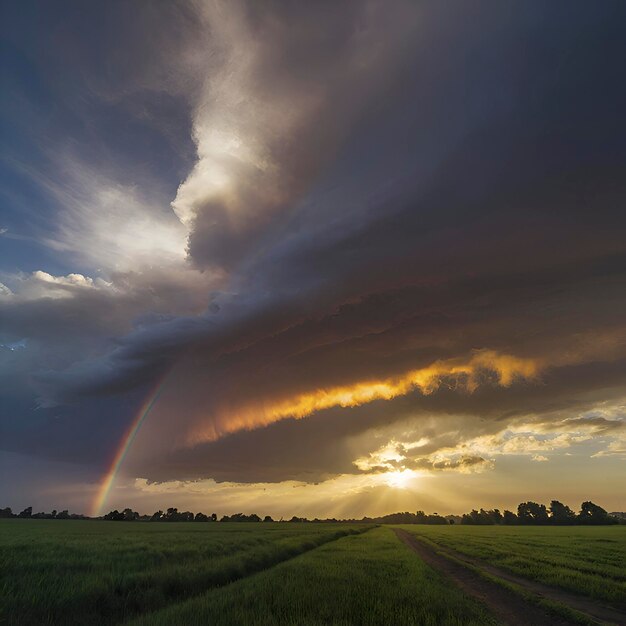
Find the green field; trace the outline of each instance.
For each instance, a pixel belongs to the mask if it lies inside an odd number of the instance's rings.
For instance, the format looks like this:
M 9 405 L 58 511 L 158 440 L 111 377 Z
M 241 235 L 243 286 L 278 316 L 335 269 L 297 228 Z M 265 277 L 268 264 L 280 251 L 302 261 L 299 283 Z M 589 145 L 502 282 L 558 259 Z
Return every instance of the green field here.
M 132 623 L 136 626 L 169 626 L 173 624 L 259 625 L 264 624 L 305 625 L 394 625 L 487 626 L 497 624 L 480 605 L 449 586 L 441 576 L 418 559 L 400 543 L 389 528 L 374 528 L 364 534 L 343 538 L 271 569 L 143 618 Z
M 0 520 L 0 559 L 2 575 L 0 586 L 1 624 L 116 624 L 134 615 L 153 610 L 243 577 L 341 536 L 364 529 L 341 524 L 155 523 L 127 523 L 92 521 L 33 520 Z
M 0 624 L 15 625 L 47 624 L 76 625 L 133 623 L 137 625 L 226 624 L 354 624 L 493 625 L 497 622 L 480 602 L 460 591 L 445 575 L 431 568 L 395 536 L 392 527 L 320 523 L 159 523 L 0 519 Z M 412 525 L 402 527 L 427 542 L 452 549 L 543 584 L 571 591 L 613 607 L 623 607 L 626 587 L 626 527 L 497 527 Z
M 437 544 L 476 558 L 526 578 L 570 591 L 626 610 L 626 526 L 551 527 L 507 526 L 414 526 L 402 526 L 407 531 Z

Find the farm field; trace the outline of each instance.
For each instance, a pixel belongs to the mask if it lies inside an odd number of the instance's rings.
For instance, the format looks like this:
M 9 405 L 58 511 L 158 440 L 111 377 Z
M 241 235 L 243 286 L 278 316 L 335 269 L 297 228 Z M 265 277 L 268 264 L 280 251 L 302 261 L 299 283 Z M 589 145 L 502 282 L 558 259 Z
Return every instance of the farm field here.
M 479 603 L 465 596 L 403 546 L 389 527 L 379 527 L 362 534 L 345 537 L 265 571 L 158 612 L 147 615 L 132 622 L 133 626 L 168 626 L 172 624 L 251 625 L 312 625 L 341 624 L 378 625 L 389 624 L 459 626 L 489 626 L 497 623 Z
M 626 526 L 551 527 L 509 526 L 407 526 L 401 527 L 408 532 L 433 543 L 480 560 L 531 580 L 586 596 L 600 603 L 626 610 Z
M 183 624 L 239 625 L 373 625 L 384 624 L 442 626 L 513 624 L 570 624 L 572 606 L 565 602 L 565 612 L 530 604 L 527 599 L 486 579 L 458 563 L 447 568 L 444 556 L 434 560 L 406 541 L 450 550 L 556 589 L 564 589 L 598 605 L 624 610 L 626 527 L 504 527 L 287 523 L 169 523 L 43 520 L 0 520 L 0 625 L 22 626 L 40 624 L 78 625 L 125 624 L 140 626 Z M 623 623 L 620 618 L 580 623 Z
M 0 562 L 2 566 L 0 589 L 0 624 L 117 624 L 134 615 L 155 610 L 170 603 L 227 583 L 350 533 L 361 532 L 366 528 L 339 524 L 257 523 L 135 523 L 47 520 L 0 520 Z

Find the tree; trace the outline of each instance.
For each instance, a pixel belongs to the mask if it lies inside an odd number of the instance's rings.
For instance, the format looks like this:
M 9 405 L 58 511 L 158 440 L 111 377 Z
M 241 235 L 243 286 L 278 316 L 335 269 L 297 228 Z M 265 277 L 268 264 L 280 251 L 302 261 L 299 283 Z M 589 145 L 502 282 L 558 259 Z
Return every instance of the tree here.
M 242 513 L 237 513 L 230 516 L 223 516 L 220 522 L 261 522 L 261 518 L 255 514 L 246 515 Z
M 111 511 L 104 516 L 104 519 L 108 521 L 123 521 L 124 519 L 124 513 L 119 512 L 116 508 L 116 510 Z
M 32 515 L 32 507 L 29 506 L 19 513 L 18 517 L 21 518 L 30 518 Z
M 548 513 L 545 505 L 530 501 L 522 503 L 518 506 L 518 515 L 519 523 L 527 525 L 547 524 L 549 521 Z
M 161 521 L 163 518 L 163 511 L 159 510 L 152 514 L 151 518 L 150 516 L 150 521 Z
M 205 522 L 209 521 L 209 519 L 207 515 L 200 512 L 199 512 L 194 516 L 194 521 L 199 522 Z
M 164 519 L 168 521 L 172 521 L 177 517 L 178 513 L 178 512 L 177 508 L 169 507 L 171 508 L 168 508 L 166 513 L 164 517 Z
M 271 516 L 267 515 L 266 515 L 263 520 L 265 522 L 272 522 L 274 521 Z
M 518 524 L 518 519 L 517 515 L 509 510 L 505 510 L 503 514 L 503 524 L 508 525 L 513 525 Z
M 210 517 L 210 520 L 214 522 L 217 522 L 217 515 L 216 513 L 212 513 Z
M 556 525 L 570 525 L 576 523 L 576 515 L 569 507 L 556 500 L 552 500 L 550 506 L 550 522 Z
M 139 513 L 134 511 L 133 510 L 129 508 L 125 508 L 122 513 L 122 517 L 123 521 L 134 521 L 138 519 L 139 517 Z
M 461 524 L 488 525 L 501 524 L 503 520 L 503 516 L 498 509 L 488 510 L 487 511 L 481 508 L 480 511 L 474 509 L 468 514 L 464 514 L 461 519 Z
M 617 520 L 609 515 L 606 510 L 590 501 L 586 501 L 581 504 L 581 510 L 577 517 L 578 523 L 585 525 L 608 525 L 617 523 Z
M 13 517 L 12 509 L 9 507 L 7 507 L 3 509 L 0 509 L 0 518 L 9 518 Z

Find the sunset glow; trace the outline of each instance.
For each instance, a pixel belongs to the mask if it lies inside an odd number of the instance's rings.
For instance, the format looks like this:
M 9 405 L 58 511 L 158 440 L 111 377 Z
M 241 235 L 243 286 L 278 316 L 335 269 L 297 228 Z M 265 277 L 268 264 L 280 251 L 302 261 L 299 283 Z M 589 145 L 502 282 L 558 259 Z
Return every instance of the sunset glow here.
M 394 488 L 401 489 L 405 489 L 412 485 L 417 476 L 415 473 L 410 470 L 403 470 L 401 471 L 389 472 L 384 475 L 384 479 L 387 485 Z

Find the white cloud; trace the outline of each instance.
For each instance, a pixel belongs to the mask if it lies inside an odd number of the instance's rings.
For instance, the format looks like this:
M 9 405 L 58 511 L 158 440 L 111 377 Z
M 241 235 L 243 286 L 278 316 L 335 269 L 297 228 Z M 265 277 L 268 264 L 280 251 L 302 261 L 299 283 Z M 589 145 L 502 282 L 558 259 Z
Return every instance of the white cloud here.
M 71 298 L 86 292 L 100 291 L 115 292 L 114 286 L 100 277 L 94 278 L 77 273 L 72 273 L 65 275 L 56 276 L 42 270 L 37 270 L 29 274 L 19 274 L 8 276 L 13 285 L 13 291 L 5 286 L 6 292 L 0 288 L 0 294 L 11 296 L 14 301 L 27 301 L 42 298 Z
M 84 288 L 94 288 L 94 282 L 92 278 L 76 273 L 72 273 L 65 276 L 53 276 L 48 273 L 41 270 L 33 271 L 33 278 L 40 281 L 56 285 L 65 286 Z
M 623 401 L 615 402 L 605 402 L 577 415 L 562 417 L 550 415 L 527 416 L 509 424 L 505 429 L 497 430 L 498 424 L 494 423 L 490 426 L 494 431 L 475 435 L 477 425 L 469 421 L 452 420 L 451 424 L 441 421 L 431 424 L 427 421 L 417 421 L 413 430 L 405 433 L 407 441 L 403 442 L 401 436 L 392 438 L 368 454 L 358 457 L 354 462 L 355 467 L 362 472 L 385 471 L 400 471 L 404 469 L 449 470 L 465 473 L 480 472 L 493 468 L 497 457 L 512 456 L 529 457 L 532 462 L 545 462 L 550 460 L 545 453 L 557 451 L 567 456 L 569 449 L 584 445 L 589 452 L 601 448 L 590 457 L 619 456 L 626 454 L 626 440 L 623 434 L 626 430 Z M 419 446 L 411 442 L 419 432 L 429 433 L 430 437 L 424 437 L 418 441 Z
M 626 458 L 626 436 L 621 436 L 615 438 L 609 442 L 608 446 L 604 449 L 592 455 L 592 458 L 604 457 L 611 456 L 622 457 Z
M 274 218 L 291 210 L 325 162 L 330 159 L 363 109 L 363 101 L 396 74 L 389 71 L 415 39 L 418 12 L 411 2 L 397 4 L 391 12 L 383 4 L 310 6 L 297 12 L 280 9 L 258 15 L 235 2 L 197 4 L 198 21 L 210 35 L 199 54 L 204 58 L 204 76 L 196 77 L 202 87 L 194 92 L 193 135 L 197 148 L 197 163 L 181 185 L 171 205 L 182 222 L 191 228 L 190 254 L 199 265 L 229 267 L 245 255 L 251 256 Z
M 56 231 L 45 241 L 52 249 L 75 257 L 77 261 L 108 272 L 135 270 L 146 267 L 183 264 L 186 254 L 186 229 L 166 205 L 159 206 L 158 199 L 147 198 L 136 187 L 120 184 L 71 159 L 67 159 L 65 170 L 66 177 L 62 183 L 49 184 L 48 188 L 61 206 Z

